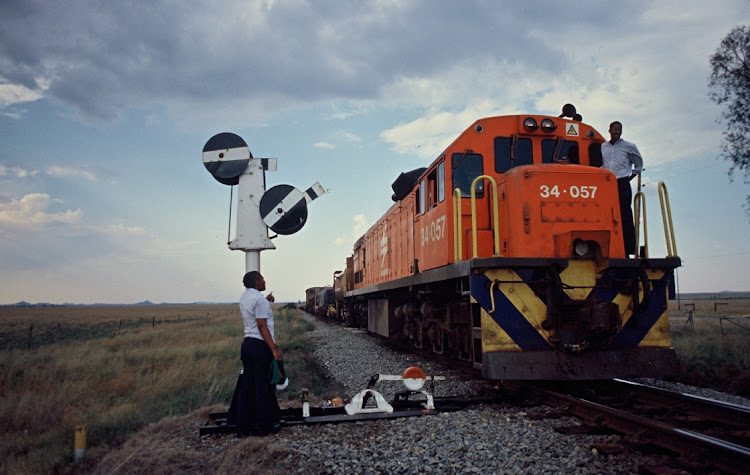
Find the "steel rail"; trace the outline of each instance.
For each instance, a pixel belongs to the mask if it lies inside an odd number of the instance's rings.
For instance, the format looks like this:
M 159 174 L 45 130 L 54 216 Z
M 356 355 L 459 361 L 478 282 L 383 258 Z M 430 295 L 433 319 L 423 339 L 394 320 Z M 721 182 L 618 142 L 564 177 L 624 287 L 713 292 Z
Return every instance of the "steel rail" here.
M 568 406 L 569 412 L 578 417 L 598 423 L 620 433 L 637 438 L 638 442 L 646 442 L 654 446 L 685 456 L 694 456 L 703 450 L 704 460 L 713 467 L 729 473 L 745 473 L 750 464 L 750 448 L 745 447 L 691 431 L 678 428 L 583 399 L 544 389 L 541 394 L 546 403 L 553 406 Z
M 750 430 L 750 407 L 747 407 L 703 397 L 649 386 L 627 380 L 615 379 L 614 383 L 628 393 L 641 397 L 646 401 L 661 404 L 680 405 L 679 409 L 686 413 L 699 418 L 723 424 L 728 427 L 732 427 L 742 430 Z

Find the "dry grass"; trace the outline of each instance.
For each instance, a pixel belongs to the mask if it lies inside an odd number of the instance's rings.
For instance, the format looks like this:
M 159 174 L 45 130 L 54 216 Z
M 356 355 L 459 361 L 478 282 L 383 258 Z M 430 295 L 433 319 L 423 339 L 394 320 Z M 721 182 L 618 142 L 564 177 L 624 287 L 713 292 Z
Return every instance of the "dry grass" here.
M 674 379 L 679 382 L 702 387 L 709 387 L 750 398 L 750 299 L 704 299 L 700 300 L 684 300 L 679 303 L 670 302 L 672 345 L 675 349 L 680 363 L 681 373 Z
M 196 435 L 196 425 L 203 423 L 207 418 L 211 408 L 205 408 L 184 416 L 169 417 L 143 428 L 117 448 L 103 447 L 93 450 L 76 468 L 76 472 L 98 474 L 156 474 L 179 473 L 203 473 L 232 474 L 236 473 L 257 474 L 273 472 L 274 460 L 289 455 L 282 449 L 269 444 L 269 439 L 253 438 L 237 439 L 232 436 L 215 436 L 198 439 Z
M 89 447 L 116 444 L 133 431 L 166 417 L 185 414 L 203 407 L 230 402 L 240 368 L 239 348 L 242 337 L 242 325 L 236 305 L 215 306 L 65 307 L 25 309 L 0 308 L 0 330 L 5 348 L 0 357 L 0 425 L 2 429 L 0 473 L 36 473 L 63 472 L 71 470 L 75 425 L 87 424 Z M 304 333 L 309 327 L 295 312 L 276 308 L 277 339 L 286 359 L 308 361 L 294 355 L 304 349 Z M 306 384 L 305 378 L 295 376 L 293 370 L 313 375 L 317 372 L 291 363 L 288 371 L 299 384 Z M 31 349 L 26 349 L 30 325 L 34 325 Z M 51 331 L 57 338 L 45 338 Z

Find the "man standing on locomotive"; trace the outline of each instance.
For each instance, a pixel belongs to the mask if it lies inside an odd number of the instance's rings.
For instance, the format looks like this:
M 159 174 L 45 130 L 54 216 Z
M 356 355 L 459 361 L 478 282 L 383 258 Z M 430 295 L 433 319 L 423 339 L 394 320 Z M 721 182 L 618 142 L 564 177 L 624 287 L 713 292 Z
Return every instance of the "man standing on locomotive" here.
M 630 181 L 641 173 L 643 166 L 643 159 L 635 144 L 621 139 L 622 125 L 619 121 L 615 121 L 610 124 L 609 129 L 611 140 L 601 145 L 602 167 L 613 172 L 617 179 L 620 208 L 623 232 L 623 236 L 626 256 L 635 255 L 635 225 L 631 206 L 632 200 L 632 192 Z
M 274 321 L 270 303 L 275 300 L 271 293 L 266 298 L 260 293 L 267 288 L 264 278 L 257 270 L 244 274 L 243 283 L 246 288 L 239 301 L 240 310 L 244 325 L 244 337 L 241 348 L 241 357 L 243 364 L 243 373 L 240 379 L 237 404 L 237 427 L 239 436 L 255 435 L 264 436 L 278 431 L 281 414 L 275 392 L 275 386 L 269 382 L 269 371 L 273 360 L 282 361 L 282 355 L 274 340 Z

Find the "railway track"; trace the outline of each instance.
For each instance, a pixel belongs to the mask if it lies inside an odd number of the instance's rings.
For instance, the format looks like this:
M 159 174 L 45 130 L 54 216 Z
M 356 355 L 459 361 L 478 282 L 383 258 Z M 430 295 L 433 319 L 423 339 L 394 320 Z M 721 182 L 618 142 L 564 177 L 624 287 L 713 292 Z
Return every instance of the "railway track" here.
M 704 472 L 719 470 L 723 473 L 748 473 L 750 465 L 750 408 L 696 396 L 656 388 L 622 380 L 591 382 L 573 382 L 536 385 L 534 394 L 545 404 L 587 421 L 584 430 L 596 430 L 607 429 L 624 435 L 626 443 L 631 446 L 657 448 L 679 456 L 678 462 L 689 470 Z
M 499 397 L 509 402 L 524 405 L 529 404 L 529 390 L 536 402 L 559 408 L 588 422 L 582 429 L 590 431 L 606 430 L 622 434 L 628 447 L 601 447 L 600 450 L 622 450 L 633 448 L 650 450 L 657 449 L 678 456 L 679 463 L 690 470 L 705 472 L 719 470 L 724 473 L 750 473 L 750 408 L 708 398 L 666 390 L 629 381 L 615 379 L 595 381 L 559 381 L 543 383 L 503 382 L 504 395 Z M 413 348 L 383 340 L 392 350 L 411 353 L 474 377 L 480 377 L 479 372 L 470 365 L 425 351 L 417 351 Z

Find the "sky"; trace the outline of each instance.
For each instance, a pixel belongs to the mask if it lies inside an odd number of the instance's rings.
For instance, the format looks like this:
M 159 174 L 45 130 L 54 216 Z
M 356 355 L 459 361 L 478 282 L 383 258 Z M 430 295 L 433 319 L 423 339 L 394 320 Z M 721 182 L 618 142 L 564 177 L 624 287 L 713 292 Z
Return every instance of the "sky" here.
M 215 133 L 231 132 L 243 137 L 255 157 L 277 157 L 277 170 L 266 172 L 267 187 L 285 183 L 303 191 L 318 181 L 328 192 L 308 205 L 308 221 L 298 233 L 273 239 L 276 249 L 261 252 L 261 271 L 278 301 L 299 301 L 307 287 L 330 285 L 334 271 L 342 270 L 356 240 L 392 205 L 390 184 L 401 172 L 427 165 L 476 119 L 494 115 L 531 113 L 559 115 L 563 103 L 574 103 L 585 121 L 604 134 L 613 119 L 623 122 L 623 138 L 636 143 L 646 162 L 643 177 L 651 257 L 666 255 L 657 188 L 661 180 L 667 185 L 681 266 L 677 274 L 679 292 L 750 291 L 750 220 L 742 207 L 750 188 L 740 176 L 728 177 L 729 162 L 718 159 L 722 137 L 721 108 L 708 99 L 709 58 L 732 27 L 750 24 L 750 0 L 621 1 L 613 4 L 592 0 L 573 2 L 532 1 L 517 2 L 424 0 L 332 1 L 285 0 L 104 2 L 88 1 L 5 0 L 0 5 L 0 305 L 24 301 L 35 303 L 236 302 L 243 289 L 244 253 L 227 249 L 228 236 L 234 239 L 235 207 L 230 231 L 230 189 L 209 175 L 200 157 L 205 144 Z

